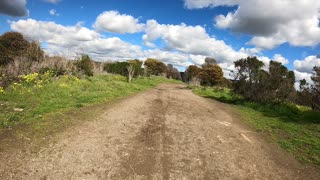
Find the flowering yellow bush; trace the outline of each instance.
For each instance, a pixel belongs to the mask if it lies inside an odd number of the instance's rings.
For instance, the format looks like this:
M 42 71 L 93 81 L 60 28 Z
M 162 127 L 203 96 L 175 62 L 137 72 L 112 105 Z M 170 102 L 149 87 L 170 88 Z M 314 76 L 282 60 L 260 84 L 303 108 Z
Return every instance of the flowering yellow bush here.
M 38 80 L 39 74 L 37 73 L 31 73 L 33 74 L 23 75 L 19 76 L 27 83 L 29 84 L 35 82 L 36 80 L 37 78 Z
M 3 87 L 0 86 L 0 94 L 1 94 L 5 92 Z

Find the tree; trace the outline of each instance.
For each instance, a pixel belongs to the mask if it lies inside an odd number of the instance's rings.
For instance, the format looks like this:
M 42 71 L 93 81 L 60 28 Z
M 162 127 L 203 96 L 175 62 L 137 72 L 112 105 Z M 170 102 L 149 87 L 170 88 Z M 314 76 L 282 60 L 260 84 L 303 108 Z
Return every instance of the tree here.
M 128 79 L 128 83 L 131 83 L 133 77 L 135 72 L 135 68 L 134 68 L 133 64 L 128 63 L 130 64 L 127 66 L 128 76 L 127 75 Z
M 88 76 L 93 76 L 93 64 L 89 56 L 84 54 L 84 55 L 81 56 L 80 60 L 76 61 L 75 64 L 79 72 L 80 72 Z
M 206 63 L 202 64 L 202 67 L 210 66 L 218 63 L 217 62 L 214 58 L 213 58 L 207 57 L 205 58 L 205 62 Z
M 28 46 L 25 53 L 28 59 L 33 62 L 39 62 L 43 61 L 44 57 L 44 52 L 41 48 L 39 44 L 40 43 L 38 43 L 34 41 L 32 41 Z
M 312 89 L 311 87 L 312 97 L 312 108 L 318 110 L 320 110 L 320 67 L 315 66 L 313 69 L 313 71 L 314 71 L 312 76 L 311 79 L 313 82 Z
M 23 55 L 24 50 L 28 49 L 29 43 L 26 39 L 24 39 L 23 35 L 17 32 L 7 32 L 0 36 L 0 66 L 7 65 L 8 63 L 13 62 L 13 60 L 16 56 L 20 56 Z
M 216 64 L 208 64 L 204 66 L 203 67 L 200 71 L 198 75 L 200 79 L 201 85 L 206 86 L 212 86 L 217 85 L 221 83 L 223 79 L 223 72 L 220 66 Z
M 295 91 L 294 87 L 295 79 L 295 75 L 293 71 L 289 71 L 285 66 L 278 62 L 270 61 L 269 72 L 262 69 L 264 65 L 262 61 L 260 61 L 255 57 L 247 57 L 249 58 L 239 60 L 235 62 L 235 66 L 237 69 L 236 73 L 234 73 L 235 79 L 234 87 L 234 91 L 239 94 L 250 100 L 259 101 L 265 102 L 276 101 L 280 102 L 289 100 L 290 101 L 294 101 Z
M 273 94 L 267 95 L 271 98 L 276 100 L 283 101 L 289 99 L 293 100 L 293 98 L 295 91 L 294 85 L 295 81 L 295 76 L 293 71 L 288 71 L 287 67 L 283 66 L 280 62 L 270 61 L 269 70 L 270 75 L 270 79 L 269 81 L 270 83 L 269 88 L 272 93 Z
M 201 69 L 202 68 L 197 67 L 199 66 L 193 65 L 191 65 L 186 69 L 185 74 L 185 81 L 187 82 L 191 82 L 196 78 L 198 78 L 199 73 Z
M 135 77 L 143 75 L 143 71 L 142 66 L 143 62 L 139 60 L 135 59 L 136 60 L 129 60 L 128 63 L 132 65 L 134 69 L 134 76 L 132 77 Z
M 296 93 L 296 97 L 295 102 L 298 104 L 311 107 L 312 105 L 312 95 L 311 91 L 310 86 L 305 79 L 303 79 L 299 81 L 299 89 Z
M 168 64 L 167 67 L 166 75 L 168 79 L 172 79 L 181 80 L 181 76 L 179 71 L 177 70 L 179 69 L 174 68 L 172 64 Z
M 263 61 L 259 61 L 256 57 L 246 57 L 248 58 L 238 60 L 234 62 L 234 63 L 236 70 L 234 73 L 235 82 L 234 85 L 234 92 L 243 95 L 245 98 L 253 100 L 258 100 L 256 96 L 261 90 L 259 86 L 259 78 L 261 82 L 261 78 L 265 78 L 266 74 L 263 70 L 262 72 L 261 69 L 264 65 Z
M 144 65 L 146 69 L 147 75 L 150 76 L 148 75 L 153 75 L 160 76 L 165 74 L 166 72 L 167 67 L 166 66 L 163 62 L 159 61 L 160 60 L 152 59 L 148 58 L 144 63 Z

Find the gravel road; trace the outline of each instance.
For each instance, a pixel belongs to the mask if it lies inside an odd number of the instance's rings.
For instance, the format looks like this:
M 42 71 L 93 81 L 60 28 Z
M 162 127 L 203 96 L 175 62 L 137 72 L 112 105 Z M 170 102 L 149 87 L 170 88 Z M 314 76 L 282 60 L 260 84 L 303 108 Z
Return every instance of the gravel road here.
M 59 134 L 55 142 L 51 143 L 36 153 L 22 151 L 18 154 L 9 156 L 4 152 L 0 153 L 0 179 L 53 179 L 181 179 L 189 180 L 205 179 L 316 179 L 320 177 L 317 170 L 302 165 L 276 145 L 269 142 L 260 134 L 242 124 L 239 115 L 232 110 L 228 105 L 200 97 L 194 94 L 183 85 L 171 84 L 162 84 L 156 88 L 119 101 L 112 106 L 104 110 L 99 116 L 76 127 Z M 20 159 L 20 163 L 16 168 L 12 163 L 14 157 Z

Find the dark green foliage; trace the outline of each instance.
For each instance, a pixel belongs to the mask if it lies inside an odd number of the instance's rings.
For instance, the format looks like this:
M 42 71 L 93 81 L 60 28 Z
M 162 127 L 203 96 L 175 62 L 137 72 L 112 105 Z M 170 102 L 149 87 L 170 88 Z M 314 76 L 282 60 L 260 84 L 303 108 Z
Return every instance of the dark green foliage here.
M 142 75 L 143 74 L 142 63 L 144 62 L 137 60 L 129 60 L 125 62 L 112 62 L 104 64 L 104 71 L 106 71 L 109 73 L 122 75 L 127 77 L 129 83 L 131 82 L 132 78 L 134 78 Z
M 259 93 L 260 93 L 261 89 L 259 86 L 259 78 L 263 78 L 265 73 L 261 71 L 261 69 L 264 65 L 262 61 L 260 61 L 255 57 L 247 57 L 249 58 L 239 60 L 234 62 L 236 69 L 237 67 L 237 71 L 234 75 L 235 79 L 234 88 L 234 92 L 235 92 L 242 95 L 246 98 L 255 100 L 256 98 L 255 96 Z
M 292 100 L 295 98 L 293 98 L 295 91 L 294 86 L 295 80 L 295 76 L 293 71 L 288 71 L 288 69 L 280 63 L 274 61 L 270 61 L 269 71 L 270 77 L 269 81 L 270 85 L 269 86 L 269 90 L 272 94 L 272 98 L 276 99 L 280 101 L 288 100 Z
M 104 71 L 109 72 L 107 73 L 118 74 L 123 76 L 127 76 L 128 75 L 127 66 L 130 64 L 127 62 L 114 62 L 112 63 L 106 63 L 104 66 Z
M 134 77 L 142 76 L 143 74 L 143 70 L 142 66 L 143 62 L 139 60 L 135 59 L 136 60 L 130 60 L 128 61 L 130 65 L 132 65 L 134 69 L 134 74 L 133 78 Z
M 78 60 L 75 62 L 75 66 L 77 67 L 78 72 L 80 72 L 88 76 L 93 76 L 93 63 L 89 56 L 87 55 L 82 55 L 80 60 Z
M 320 67 L 315 66 L 313 69 L 314 72 L 312 77 L 311 78 L 314 84 L 313 83 L 311 91 L 312 93 L 312 108 L 318 110 L 320 110 Z
M 296 100 L 295 102 L 299 104 L 312 107 L 315 110 L 319 111 L 320 109 L 320 67 L 316 67 L 316 65 L 313 69 L 313 74 L 311 78 L 311 79 L 313 82 L 312 86 L 311 84 L 310 86 L 305 79 L 301 80 L 300 79 L 299 91 L 297 91 L 296 96 Z
M 280 102 L 289 100 L 292 101 L 294 100 L 295 91 L 294 87 L 295 77 L 293 71 L 288 71 L 288 69 L 280 63 L 273 61 L 270 62 L 269 72 L 262 69 L 264 62 L 260 61 L 255 57 L 247 57 L 249 58 L 239 60 L 235 62 L 235 66 L 237 70 L 234 74 L 235 79 L 234 88 L 234 92 L 240 94 L 245 98 L 249 100 L 257 101 L 262 102 L 274 102 L 278 101 Z

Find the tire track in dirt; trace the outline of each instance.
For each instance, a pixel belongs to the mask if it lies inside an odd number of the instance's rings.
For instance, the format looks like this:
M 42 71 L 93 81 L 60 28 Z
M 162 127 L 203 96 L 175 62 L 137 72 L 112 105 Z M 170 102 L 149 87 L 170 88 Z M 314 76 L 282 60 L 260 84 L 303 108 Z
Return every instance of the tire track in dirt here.
M 164 94 L 162 89 L 157 89 L 157 98 L 150 103 L 150 107 L 148 108 L 149 118 L 146 123 L 139 131 L 139 133 L 129 142 L 132 142 L 131 149 L 127 152 L 121 152 L 121 154 L 125 154 L 121 161 L 121 164 L 123 168 L 121 172 L 121 177 L 124 179 L 130 179 L 140 177 L 145 177 L 149 179 L 160 177 L 163 179 L 169 179 L 169 176 L 172 162 L 170 161 L 171 157 L 169 157 L 169 148 L 172 143 L 172 138 L 167 135 L 168 128 L 166 126 L 165 112 L 167 111 L 168 106 L 164 100 L 162 99 Z

